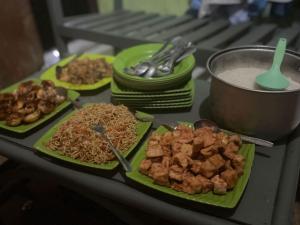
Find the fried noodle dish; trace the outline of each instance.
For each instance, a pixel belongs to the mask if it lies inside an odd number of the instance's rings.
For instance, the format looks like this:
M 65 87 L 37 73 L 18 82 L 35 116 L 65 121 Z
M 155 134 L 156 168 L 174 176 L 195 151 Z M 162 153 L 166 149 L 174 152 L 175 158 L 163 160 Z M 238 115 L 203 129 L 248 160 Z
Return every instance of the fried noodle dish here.
M 75 84 L 93 84 L 105 77 L 110 77 L 112 74 L 112 68 L 111 64 L 106 62 L 106 60 L 102 58 L 96 59 L 90 59 L 84 58 L 86 59 L 77 59 L 71 62 L 58 73 L 57 72 L 57 77 L 59 80 Z
M 243 173 L 245 161 L 244 157 L 238 152 L 242 144 L 240 137 L 237 135 L 228 135 L 222 132 L 215 132 L 213 128 L 207 127 L 200 128 L 195 130 L 185 125 L 178 125 L 174 131 L 169 131 L 163 134 L 152 133 L 147 146 L 146 157 L 141 163 L 139 168 L 140 172 L 152 178 L 154 183 L 172 188 L 178 191 L 185 192 L 189 194 L 204 193 L 212 191 L 216 194 L 224 194 L 234 188 L 239 178 Z
M 0 93 L 0 120 L 5 120 L 6 125 L 11 126 L 17 126 L 23 123 L 32 123 L 40 119 L 43 115 L 48 114 L 55 110 L 56 106 L 62 103 L 67 97 L 61 95 L 57 92 L 53 82 L 47 80 L 43 80 L 40 86 L 32 81 L 27 81 L 20 84 L 17 89 L 15 93 Z
M 133 114 L 128 109 L 128 108 L 122 105 L 116 106 L 109 104 L 100 103 L 90 105 L 83 108 L 78 111 L 67 121 L 63 123 L 52 137 L 47 144 L 47 147 L 52 150 L 57 151 L 66 156 L 85 162 L 100 164 L 115 159 L 114 155 L 110 149 L 106 140 L 98 133 L 91 128 L 94 124 L 100 124 L 105 127 L 107 133 L 106 134 L 111 140 L 114 147 L 116 147 L 119 151 L 123 152 L 129 149 L 136 141 L 137 136 L 136 131 L 136 126 L 137 122 Z

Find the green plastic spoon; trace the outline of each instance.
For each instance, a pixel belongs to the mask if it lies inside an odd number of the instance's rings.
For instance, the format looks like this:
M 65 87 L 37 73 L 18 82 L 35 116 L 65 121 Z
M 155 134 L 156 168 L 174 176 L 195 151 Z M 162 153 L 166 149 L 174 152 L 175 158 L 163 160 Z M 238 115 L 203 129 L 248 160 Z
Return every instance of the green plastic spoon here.
M 256 79 L 256 84 L 257 84 L 261 87 L 268 90 L 282 90 L 286 89 L 289 85 L 289 82 L 285 76 L 281 73 L 280 68 L 281 65 L 283 60 L 286 48 L 286 39 L 284 38 L 280 38 L 277 44 L 273 60 L 273 63 L 270 69 L 264 73 L 257 76 Z

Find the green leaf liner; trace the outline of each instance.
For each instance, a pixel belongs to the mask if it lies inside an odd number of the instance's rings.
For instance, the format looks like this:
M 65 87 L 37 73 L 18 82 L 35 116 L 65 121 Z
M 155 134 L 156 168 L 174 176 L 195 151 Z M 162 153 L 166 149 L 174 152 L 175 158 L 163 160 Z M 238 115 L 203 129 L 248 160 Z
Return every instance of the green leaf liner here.
M 54 151 L 45 146 L 51 138 L 63 123 L 69 119 L 75 112 L 75 111 L 69 114 L 61 120 L 55 125 L 37 141 L 34 145 L 34 146 L 37 150 L 55 158 L 75 164 L 83 166 L 97 169 L 110 170 L 114 169 L 120 163 L 116 160 L 111 161 L 104 163 L 98 164 L 85 162 L 75 159 L 73 159 L 70 157 L 62 155 L 63 154 L 58 151 Z M 137 136 L 137 140 L 127 151 L 122 153 L 125 157 L 129 155 L 130 152 L 134 150 L 134 149 L 141 140 L 142 138 L 150 127 L 152 123 L 153 122 L 143 122 L 138 120 L 137 127 L 136 125 Z M 91 105 L 89 104 L 85 104 L 84 107 L 88 105 Z M 143 116 L 149 116 L 147 115 L 143 114 L 145 115 Z
M 56 107 L 54 111 L 48 114 L 44 115 L 40 119 L 33 123 L 27 124 L 22 124 L 15 127 L 5 125 L 5 121 L 0 121 L 0 127 L 7 130 L 18 133 L 24 133 L 29 131 L 34 128 L 43 123 L 49 119 L 54 116 L 69 105 L 71 104 L 71 102 L 67 100 L 62 103 Z M 16 90 L 20 83 L 25 82 L 23 81 L 17 83 L 2 90 L 1 89 L 1 93 L 6 92 L 10 93 L 16 91 Z M 77 91 L 68 90 L 68 95 L 71 100 L 76 100 L 80 95 Z M 34 81 L 34 83 L 40 84 L 42 80 L 34 79 L 30 79 Z
M 163 186 L 158 185 L 153 183 L 153 179 L 139 172 L 139 166 L 141 161 L 146 158 L 146 151 L 148 139 L 141 147 L 137 152 L 132 161 L 132 171 L 125 173 L 129 178 L 139 183 L 161 192 L 181 198 L 192 201 L 227 208 L 234 208 L 237 204 L 240 199 L 249 179 L 252 165 L 254 157 L 255 148 L 255 144 L 243 144 L 239 152 L 245 157 L 245 164 L 244 173 L 239 179 L 234 189 L 228 192 L 224 195 L 217 195 L 210 192 L 203 194 L 195 194 L 191 195 L 183 192 L 179 192 L 170 188 Z M 162 134 L 168 130 L 161 125 L 155 132 Z
M 62 66 L 66 64 L 73 59 L 77 55 L 73 55 L 71 56 L 66 58 L 61 60 L 61 61 L 56 64 L 52 66 L 41 75 L 41 79 L 46 80 L 50 80 L 52 81 L 58 86 L 73 90 L 83 91 L 88 90 L 94 90 L 102 87 L 110 83 L 112 79 L 112 77 L 106 77 L 93 84 L 74 84 L 67 82 L 59 80 L 56 77 L 56 67 L 57 65 Z M 107 61 L 105 62 L 111 63 L 114 61 L 114 57 L 110 56 L 106 56 L 98 54 L 95 54 L 87 53 L 80 56 L 79 59 L 87 58 L 92 59 L 103 58 Z

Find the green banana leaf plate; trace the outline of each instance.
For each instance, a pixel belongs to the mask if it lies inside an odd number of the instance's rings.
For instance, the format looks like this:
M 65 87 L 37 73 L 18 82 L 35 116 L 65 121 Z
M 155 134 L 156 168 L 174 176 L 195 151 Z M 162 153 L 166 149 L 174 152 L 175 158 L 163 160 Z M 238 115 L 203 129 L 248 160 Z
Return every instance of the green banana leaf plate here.
M 126 173 L 127 177 L 139 183 L 148 187 L 164 193 L 188 200 L 201 203 L 208 204 L 220 207 L 229 208 L 234 208 L 237 204 L 243 193 L 246 187 L 248 180 L 250 176 L 252 164 L 254 159 L 255 145 L 253 144 L 243 144 L 240 150 L 240 154 L 242 154 L 245 158 L 245 164 L 244 173 L 239 179 L 236 185 L 232 191 L 228 192 L 224 195 L 217 195 L 210 192 L 203 194 L 195 194 L 191 195 L 183 192 L 179 192 L 167 187 L 158 185 L 153 183 L 153 180 L 149 177 L 144 175 L 139 172 L 139 166 L 142 160 L 146 158 L 145 151 L 146 153 L 147 143 L 149 141 L 145 141 L 145 142 L 137 152 L 132 161 L 131 165 L 132 167 L 132 171 Z M 164 133 L 168 130 L 161 125 L 155 132 L 160 133 L 160 134 Z
M 29 131 L 34 128 L 43 123 L 58 113 L 71 104 L 71 102 L 67 100 L 66 100 L 56 107 L 54 111 L 46 115 L 45 115 L 35 122 L 28 124 L 22 124 L 18 126 L 13 127 L 5 124 L 5 121 L 0 121 L 0 128 L 14 132 L 19 133 L 24 133 Z M 6 93 L 11 93 L 17 90 L 17 88 L 21 82 L 25 81 L 21 81 L 6 88 L 2 90 L 1 89 L 1 93 L 8 92 Z M 69 89 L 67 93 L 69 98 L 73 101 L 77 99 L 80 95 L 78 92 L 70 90 Z M 35 83 L 40 84 L 41 80 L 36 79 L 32 79 Z
M 83 162 L 79 160 L 66 156 L 62 155 L 59 151 L 54 151 L 48 148 L 46 145 L 51 138 L 63 123 L 67 121 L 75 112 L 76 111 L 73 111 L 61 120 L 43 135 L 34 145 L 38 152 L 39 151 L 45 154 L 60 160 L 86 167 L 97 169 L 110 170 L 112 170 L 118 166 L 119 162 L 116 160 L 110 161 L 106 163 L 97 164 L 93 163 Z M 128 156 L 130 152 L 132 152 L 151 126 L 152 122 L 148 122 L 149 120 L 147 119 L 147 121 L 143 122 L 141 117 L 143 117 L 147 118 L 152 117 L 153 116 L 143 113 L 139 112 L 138 122 L 136 127 L 137 135 L 137 139 L 135 143 L 126 151 L 123 154 L 124 157 Z M 84 107 L 90 104 L 85 104 L 83 107 Z
M 59 80 L 56 77 L 56 66 L 63 66 L 72 60 L 77 55 L 73 55 L 71 56 L 66 58 L 61 60 L 61 61 L 56 64 L 52 66 L 41 75 L 41 79 L 46 80 L 50 80 L 54 82 L 56 86 L 64 87 L 64 88 L 68 89 L 81 91 L 90 90 L 94 90 L 102 87 L 110 83 L 112 79 L 112 77 L 105 77 L 97 82 L 93 84 L 74 84 L 67 82 Z M 105 62 L 111 63 L 114 61 L 114 57 L 110 56 L 106 56 L 98 54 L 95 54 L 87 53 L 80 56 L 79 59 L 87 58 L 92 59 L 103 58 L 107 61 Z

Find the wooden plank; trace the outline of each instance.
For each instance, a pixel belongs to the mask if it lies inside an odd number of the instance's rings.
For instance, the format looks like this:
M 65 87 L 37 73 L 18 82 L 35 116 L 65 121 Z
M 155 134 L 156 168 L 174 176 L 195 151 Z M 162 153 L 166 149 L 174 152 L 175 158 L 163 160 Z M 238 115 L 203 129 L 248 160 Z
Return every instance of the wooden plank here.
M 182 36 L 186 39 L 192 42 L 194 42 L 196 43 L 224 29 L 229 26 L 229 22 L 226 20 L 216 20 L 218 21 L 211 22 L 205 26 L 191 33 Z
M 287 40 L 287 45 L 288 47 L 292 45 L 291 44 L 295 42 L 300 32 L 300 25 L 298 24 L 293 24 L 292 26 L 287 28 L 281 29 L 278 30 L 273 37 L 267 44 L 267 45 L 271 46 L 275 46 L 277 43 L 279 38 L 286 38 Z
M 152 38 L 148 38 L 151 40 L 158 41 L 162 41 L 181 34 L 189 31 L 195 29 L 195 28 L 204 26 L 208 21 L 207 19 L 196 19 L 191 21 L 190 21 L 178 26 L 173 27 L 170 29 L 165 30 L 156 37 Z
M 211 48 L 217 48 L 223 45 L 223 47 L 226 47 L 226 44 L 231 41 L 238 36 L 245 32 L 250 27 L 251 23 L 252 22 L 246 22 L 248 23 L 244 23 L 237 25 L 231 26 L 227 29 L 210 38 L 199 43 L 198 47 Z
M 95 28 L 93 28 L 93 30 L 98 31 L 106 31 L 118 28 L 118 27 L 122 27 L 135 22 L 136 21 L 140 20 L 146 16 L 149 16 L 143 12 L 135 12 L 137 13 L 132 13 L 129 17 L 116 20 Z M 132 15 L 133 14 L 135 15 Z
M 111 26 L 111 28 L 107 29 L 104 30 L 112 32 L 119 30 L 120 28 L 122 29 L 124 27 L 129 27 L 133 24 L 136 24 L 137 22 L 146 21 L 149 19 L 154 18 L 158 16 L 158 14 L 144 14 L 146 15 L 142 15 L 123 21 L 119 22 L 116 26 Z
M 83 14 L 74 16 L 66 17 L 63 20 L 64 25 L 69 26 L 75 25 L 84 22 L 82 23 L 87 22 L 93 20 L 99 17 L 101 18 L 102 17 L 107 16 L 102 14 L 96 13 L 92 13 L 94 14 Z
M 125 34 L 133 32 L 135 32 L 140 29 L 145 29 L 143 28 L 149 27 L 162 22 L 168 20 L 172 18 L 172 16 L 157 16 L 157 17 L 149 19 L 149 20 L 139 22 L 130 26 L 122 28 L 118 30 L 114 31 L 114 33 L 121 33 Z
M 89 21 L 85 23 L 82 23 L 78 25 L 74 26 L 74 27 L 78 28 L 87 29 L 103 25 L 104 24 L 110 23 L 110 22 L 119 20 L 120 19 L 130 17 L 131 13 L 127 11 L 123 11 L 117 14 L 110 14 L 104 17 L 99 18 L 92 21 Z
M 172 20 L 167 21 L 157 25 L 151 27 L 143 31 L 142 31 L 134 35 L 138 35 L 139 38 L 142 38 L 151 34 L 153 34 L 161 31 L 170 27 L 177 26 L 175 25 L 181 24 L 190 20 L 192 20 L 192 17 L 187 15 L 183 15 L 185 16 L 177 17 L 176 17 Z
M 264 24 L 257 26 L 253 26 L 253 27 L 249 32 L 249 33 L 244 36 L 231 44 L 230 46 L 248 45 L 261 43 L 265 38 L 271 35 L 275 31 L 276 27 L 276 25 L 272 24 Z

